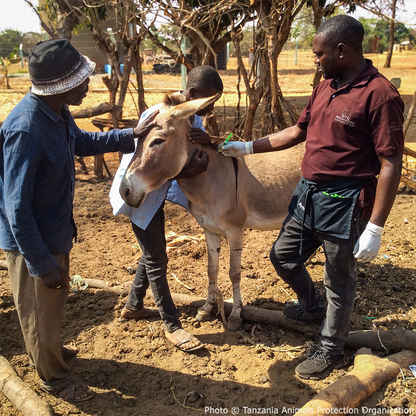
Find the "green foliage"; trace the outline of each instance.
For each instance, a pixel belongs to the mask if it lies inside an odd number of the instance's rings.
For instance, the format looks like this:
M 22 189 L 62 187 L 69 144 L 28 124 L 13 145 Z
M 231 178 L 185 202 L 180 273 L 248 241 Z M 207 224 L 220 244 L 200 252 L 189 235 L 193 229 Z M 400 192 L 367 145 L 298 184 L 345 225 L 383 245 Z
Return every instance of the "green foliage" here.
M 10 29 L 6 29 L 0 33 L 0 57 L 6 58 L 10 58 L 14 57 L 14 55 L 19 53 L 19 46 L 22 42 L 23 35 L 18 31 Z
M 312 7 L 308 7 L 308 2 L 302 9 L 297 16 L 294 21 L 291 28 L 291 33 L 287 43 L 289 47 L 294 47 L 295 41 L 297 37 L 298 40 L 298 47 L 301 49 L 308 49 L 312 47 L 313 38 L 315 34 L 316 30 L 313 21 L 313 12 Z
M 51 0 L 46 0 L 45 4 L 41 6 L 37 7 L 38 12 L 46 14 L 47 18 L 50 22 L 56 23 L 57 22 L 58 10 L 58 6 L 55 1 Z
M 388 49 L 389 37 L 389 20 L 359 18 L 360 21 L 363 25 L 365 32 L 363 47 L 364 53 L 370 53 L 374 52 L 378 53 L 382 53 Z M 400 43 L 406 40 L 408 40 L 413 43 L 415 42 L 414 33 L 403 24 L 397 22 L 395 25 L 395 32 L 394 39 L 395 43 Z M 377 46 L 373 52 L 373 49 L 376 45 L 375 38 L 378 38 Z

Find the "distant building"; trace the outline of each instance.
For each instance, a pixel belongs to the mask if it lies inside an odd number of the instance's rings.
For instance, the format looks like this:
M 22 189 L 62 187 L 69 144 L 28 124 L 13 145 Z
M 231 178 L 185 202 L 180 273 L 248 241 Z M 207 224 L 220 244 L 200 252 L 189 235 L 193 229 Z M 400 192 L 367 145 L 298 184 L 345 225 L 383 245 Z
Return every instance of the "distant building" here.
M 96 67 L 95 71 L 98 72 L 104 71 L 104 66 L 108 64 L 108 60 L 104 53 L 100 50 L 88 29 L 84 29 L 77 34 L 73 34 L 71 40 L 71 44 L 82 54 L 87 56 L 96 63 Z
M 402 43 L 398 44 L 394 44 L 393 51 L 400 51 L 398 52 L 405 51 L 410 51 L 413 49 L 413 45 L 409 42 L 411 41 L 403 41 Z
M 413 49 L 413 45 L 409 42 L 411 41 L 405 41 L 400 44 L 401 48 L 401 50 L 409 51 Z

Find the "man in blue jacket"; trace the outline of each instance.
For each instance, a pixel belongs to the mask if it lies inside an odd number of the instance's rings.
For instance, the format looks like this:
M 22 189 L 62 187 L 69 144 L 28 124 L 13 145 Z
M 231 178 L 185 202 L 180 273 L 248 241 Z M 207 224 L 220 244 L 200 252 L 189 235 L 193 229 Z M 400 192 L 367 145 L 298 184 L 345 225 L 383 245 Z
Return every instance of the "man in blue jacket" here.
M 91 399 L 94 393 L 86 384 L 75 379 L 65 359 L 69 355 L 76 353 L 61 346 L 60 331 L 69 284 L 69 254 L 77 231 L 72 214 L 75 182 L 74 155 L 87 156 L 119 151 L 127 154 L 134 150 L 134 138 L 144 135 L 152 124 L 152 120 L 133 129 L 115 130 L 104 133 L 89 133 L 79 129 L 69 111 L 68 105 L 80 105 L 88 92 L 89 79 L 96 65 L 81 54 L 66 40 L 49 40 L 38 44 L 31 52 L 29 58 L 29 71 L 32 84 L 31 90 L 7 117 L 0 130 L 0 246 L 5 251 L 14 299 L 20 322 L 28 355 L 39 375 L 43 389 L 58 397 L 75 402 Z

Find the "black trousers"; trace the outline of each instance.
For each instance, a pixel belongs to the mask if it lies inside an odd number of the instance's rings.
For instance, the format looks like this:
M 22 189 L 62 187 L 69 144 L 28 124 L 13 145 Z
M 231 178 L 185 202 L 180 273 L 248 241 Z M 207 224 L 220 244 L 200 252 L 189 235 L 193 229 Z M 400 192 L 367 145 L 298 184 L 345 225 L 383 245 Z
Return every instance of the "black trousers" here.
M 167 269 L 168 259 L 166 251 L 165 226 L 165 221 L 163 208 L 164 204 L 162 205 L 145 230 L 140 228 L 133 223 L 132 224 L 133 231 L 141 248 L 142 255 L 139 261 L 135 277 L 131 287 L 126 306 L 129 310 L 139 310 L 143 309 L 143 300 L 150 285 L 154 297 L 162 320 L 170 333 L 182 327 L 177 312 L 176 308 L 172 299 L 166 275 Z
M 361 219 L 361 210 L 356 210 L 353 215 L 351 227 L 351 234 L 349 239 L 342 239 L 316 232 L 303 227 L 294 217 L 288 216 L 284 222 L 283 226 L 270 254 L 271 261 L 277 273 L 296 293 L 300 304 L 305 311 L 313 313 L 318 309 L 325 307 L 325 303 L 322 299 L 311 278 L 304 264 L 319 246 L 323 247 L 325 255 L 324 284 L 328 303 L 326 317 L 321 326 L 319 336 L 319 343 L 322 349 L 333 354 L 341 353 L 348 335 L 356 292 L 357 282 L 356 267 L 357 261 L 353 254 L 354 245 L 366 226 L 367 220 Z M 302 255 L 300 253 L 301 237 L 302 241 Z

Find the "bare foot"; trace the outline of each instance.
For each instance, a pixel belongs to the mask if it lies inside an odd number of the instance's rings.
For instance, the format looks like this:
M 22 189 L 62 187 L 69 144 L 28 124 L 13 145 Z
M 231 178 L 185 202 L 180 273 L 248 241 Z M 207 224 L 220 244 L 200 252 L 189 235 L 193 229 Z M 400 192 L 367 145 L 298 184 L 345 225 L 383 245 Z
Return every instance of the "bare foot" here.
M 184 352 L 189 352 L 197 350 L 203 347 L 203 343 L 183 329 L 179 329 L 171 333 L 172 332 L 165 331 L 165 335 L 167 339 L 171 342 L 179 349 Z
M 77 355 L 79 351 L 75 346 L 71 345 L 66 345 L 62 346 L 62 355 L 64 359 L 64 360 L 68 359 Z
M 140 319 L 144 319 L 152 317 L 159 317 L 159 311 L 156 309 L 152 309 L 144 308 L 140 310 L 131 310 L 124 307 L 122 311 L 120 316 L 120 320 L 134 319 L 138 320 Z

